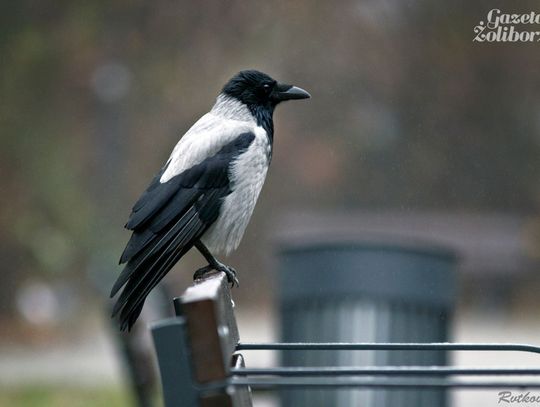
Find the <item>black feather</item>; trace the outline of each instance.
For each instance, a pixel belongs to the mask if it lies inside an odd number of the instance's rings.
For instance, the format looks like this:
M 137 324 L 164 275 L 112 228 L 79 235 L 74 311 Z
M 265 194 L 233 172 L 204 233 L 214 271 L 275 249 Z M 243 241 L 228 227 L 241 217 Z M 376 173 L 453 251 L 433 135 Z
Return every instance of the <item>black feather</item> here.
M 166 167 L 154 178 L 147 190 L 136 203 L 126 227 L 133 230 L 133 234 L 128 243 L 120 259 L 120 263 L 127 263 L 111 290 L 111 297 L 124 287 L 113 309 L 113 317 L 119 315 L 121 330 L 130 329 L 140 313 L 146 297 L 174 265 L 194 244 L 217 219 L 224 197 L 231 193 L 233 187 L 230 183 L 230 168 L 235 159 L 246 150 L 256 137 L 252 132 L 240 134 L 237 138 L 220 149 L 217 153 L 164 183 L 158 182 Z
M 144 225 L 144 222 L 153 217 L 171 198 L 178 190 L 181 181 L 181 177 L 174 177 L 167 182 L 163 183 L 159 181 L 163 173 L 167 166 L 165 166 L 153 180 L 148 188 L 134 206 L 131 214 L 125 227 L 130 230 L 134 230 Z

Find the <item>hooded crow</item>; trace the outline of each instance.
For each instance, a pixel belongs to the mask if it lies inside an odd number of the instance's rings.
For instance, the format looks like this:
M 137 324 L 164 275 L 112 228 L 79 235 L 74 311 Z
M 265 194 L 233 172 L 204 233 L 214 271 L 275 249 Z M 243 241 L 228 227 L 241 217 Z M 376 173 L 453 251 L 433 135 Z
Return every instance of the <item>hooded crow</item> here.
M 135 204 L 125 228 L 134 231 L 120 259 L 120 264 L 127 263 L 111 290 L 111 298 L 123 287 L 112 313 L 113 317 L 118 316 L 121 330 L 131 329 L 141 311 L 146 298 L 150 292 L 180 259 L 194 246 L 203 255 L 208 265 L 196 271 L 193 278 L 199 278 L 213 270 L 224 272 L 232 286 L 238 283 L 235 270 L 217 260 L 213 255 L 219 253 L 228 254 L 237 248 L 250 218 L 265 179 L 272 155 L 273 137 L 273 113 L 276 106 L 286 100 L 310 98 L 310 94 L 298 87 L 279 83 L 264 73 L 252 69 L 238 73 L 225 85 L 211 110 L 197 121 L 178 142 L 168 160 Z

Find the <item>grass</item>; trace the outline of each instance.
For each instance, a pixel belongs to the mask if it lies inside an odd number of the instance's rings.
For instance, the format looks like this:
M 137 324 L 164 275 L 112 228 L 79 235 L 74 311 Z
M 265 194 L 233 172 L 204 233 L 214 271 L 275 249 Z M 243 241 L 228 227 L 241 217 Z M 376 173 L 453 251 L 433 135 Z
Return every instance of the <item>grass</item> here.
M 85 388 L 70 387 L 64 388 L 57 386 L 53 387 L 49 386 L 25 386 L 10 388 L 0 387 L 0 407 L 90 407 L 129 407 L 134 404 L 129 394 L 124 390 L 120 388 L 103 388 L 99 387 L 93 388 Z

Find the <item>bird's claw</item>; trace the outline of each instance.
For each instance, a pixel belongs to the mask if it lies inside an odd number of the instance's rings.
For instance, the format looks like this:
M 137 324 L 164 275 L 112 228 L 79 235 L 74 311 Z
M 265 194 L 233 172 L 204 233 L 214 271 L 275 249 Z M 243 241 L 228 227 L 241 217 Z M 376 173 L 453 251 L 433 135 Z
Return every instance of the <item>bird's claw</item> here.
M 236 270 L 233 268 L 228 266 L 224 266 L 224 270 L 221 270 L 226 274 L 228 282 L 231 286 L 231 288 L 235 286 L 239 287 L 239 281 L 238 279 Z
M 229 266 L 227 266 L 221 263 L 214 265 L 208 265 L 197 270 L 193 275 L 193 279 L 196 280 L 203 278 L 209 273 L 213 271 L 223 272 L 226 274 L 228 282 L 231 286 L 231 288 L 235 286 L 239 287 L 239 281 L 237 277 L 237 273 L 235 269 Z

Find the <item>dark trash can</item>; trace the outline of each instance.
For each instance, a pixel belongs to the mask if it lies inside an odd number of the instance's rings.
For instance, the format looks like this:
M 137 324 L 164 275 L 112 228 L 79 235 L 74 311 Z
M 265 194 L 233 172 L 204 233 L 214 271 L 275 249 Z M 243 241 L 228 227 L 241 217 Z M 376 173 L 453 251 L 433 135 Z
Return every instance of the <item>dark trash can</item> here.
M 281 340 L 287 342 L 444 342 L 448 340 L 449 322 L 456 294 L 455 256 L 449 251 L 424 245 L 383 244 L 370 242 L 344 243 L 333 242 L 304 245 L 289 245 L 280 249 L 279 266 L 279 300 L 281 323 Z M 374 406 L 409 407 L 447 406 L 445 391 L 440 390 L 285 390 L 281 393 L 282 407 Z M 446 363 L 446 353 L 437 351 L 308 351 L 296 352 L 284 351 L 282 355 L 283 366 L 363 366 L 386 365 L 441 365 Z

